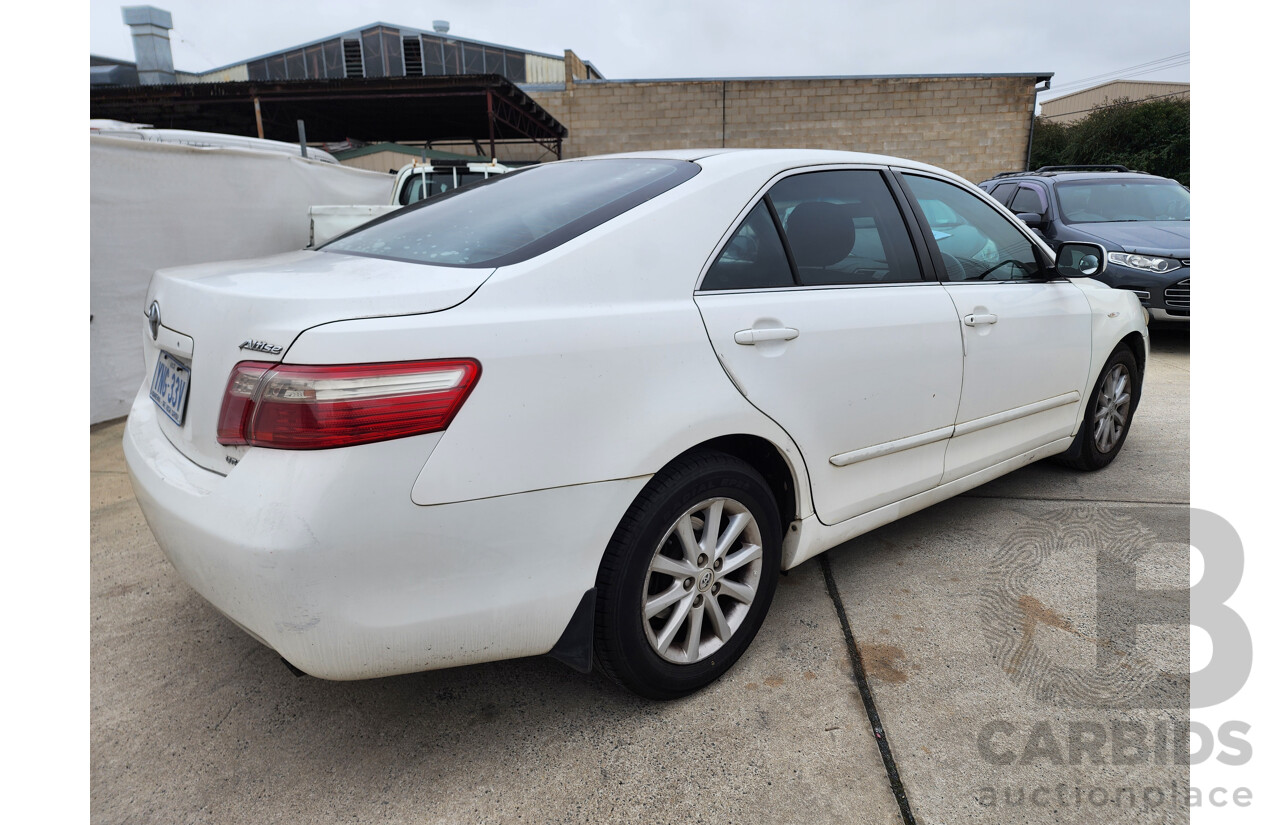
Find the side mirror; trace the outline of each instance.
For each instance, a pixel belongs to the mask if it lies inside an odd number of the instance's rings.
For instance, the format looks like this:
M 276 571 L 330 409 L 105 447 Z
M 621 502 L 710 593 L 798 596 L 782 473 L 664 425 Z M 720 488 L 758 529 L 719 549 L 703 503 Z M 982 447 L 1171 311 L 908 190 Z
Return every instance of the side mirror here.
M 1039 227 L 1043 226 L 1045 219 L 1044 215 L 1039 213 L 1017 213 L 1016 217 L 1031 227 Z
M 1063 243 L 1058 251 L 1055 267 L 1059 274 L 1068 278 L 1094 278 L 1106 271 L 1106 253 L 1102 246 L 1097 244 L 1080 242 Z

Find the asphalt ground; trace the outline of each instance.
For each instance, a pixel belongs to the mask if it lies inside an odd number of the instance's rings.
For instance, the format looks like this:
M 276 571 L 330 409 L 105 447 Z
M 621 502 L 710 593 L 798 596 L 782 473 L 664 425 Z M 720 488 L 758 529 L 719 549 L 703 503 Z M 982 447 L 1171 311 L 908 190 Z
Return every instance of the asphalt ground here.
M 339 683 L 295 677 L 276 657 L 209 606 L 180 580 L 155 545 L 131 491 L 121 452 L 122 422 L 91 428 L 91 817 L 97 823 L 487 822 L 826 823 L 1188 822 L 1186 745 L 1188 652 L 1189 334 L 1155 330 L 1142 403 L 1122 455 L 1106 470 L 1084 475 L 1044 461 L 854 540 L 784 575 L 765 625 L 746 655 L 724 679 L 690 698 L 662 704 L 637 699 L 596 674 L 583 676 L 550 659 L 527 659 L 360 682 Z

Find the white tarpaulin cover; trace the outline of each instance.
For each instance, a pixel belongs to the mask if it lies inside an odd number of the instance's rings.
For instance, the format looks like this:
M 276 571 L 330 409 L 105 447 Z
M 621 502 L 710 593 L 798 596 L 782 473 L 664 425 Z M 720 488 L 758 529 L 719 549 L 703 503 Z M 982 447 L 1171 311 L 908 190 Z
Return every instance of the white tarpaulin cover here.
M 382 204 L 390 201 L 393 176 L 273 153 L 234 149 L 210 149 L 91 136 L 91 285 L 91 420 L 90 424 L 125 415 L 143 379 L 144 300 L 150 277 L 156 269 L 187 264 L 262 256 L 304 248 L 309 238 L 308 207 L 327 204 Z

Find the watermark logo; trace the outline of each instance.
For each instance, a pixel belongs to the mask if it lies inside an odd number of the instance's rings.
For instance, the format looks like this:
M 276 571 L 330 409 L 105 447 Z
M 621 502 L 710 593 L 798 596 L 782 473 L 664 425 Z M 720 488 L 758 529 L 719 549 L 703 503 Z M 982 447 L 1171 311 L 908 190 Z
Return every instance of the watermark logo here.
M 1237 719 L 1221 722 L 1216 729 L 1189 719 L 1188 708 L 1207 708 L 1229 700 L 1245 685 L 1252 667 L 1252 640 L 1245 622 L 1227 603 L 1244 577 L 1244 556 L 1241 538 L 1225 519 L 1204 510 L 1186 509 L 1187 521 L 1165 518 L 1144 523 L 1150 509 L 1082 505 L 1062 509 L 1019 527 L 995 554 L 980 594 L 980 627 L 992 657 L 1013 682 L 1037 700 L 1063 708 L 1095 710 L 1081 718 L 1057 709 L 1045 720 L 991 718 L 977 731 L 975 744 L 981 759 L 1010 783 L 978 787 L 973 800 L 983 808 L 1111 809 L 1116 819 L 1138 812 L 1159 812 L 1168 818 L 1199 807 L 1250 807 L 1254 794 L 1249 787 L 1201 789 L 1190 784 L 1185 767 L 1211 761 L 1238 767 L 1251 761 L 1250 725 Z M 1213 644 L 1208 663 L 1192 674 L 1188 647 L 1192 625 L 1204 629 Z M 1203 576 L 1188 587 L 1188 541 L 1204 558 Z M 1115 775 L 1118 768 L 1129 782 L 1122 786 L 1079 783 Z M 1022 782 L 1046 771 L 1069 781 L 1050 783 Z
M 1225 603 L 1242 580 L 1244 556 L 1239 536 L 1223 518 L 1206 511 L 1190 509 L 1189 540 L 1206 558 L 1204 577 L 1194 586 L 1141 587 L 1138 576 L 1145 557 L 1177 543 L 1161 539 L 1139 517 L 1141 510 L 1085 505 L 1062 509 L 1017 529 L 995 554 L 980 599 L 980 627 L 992 655 L 1011 680 L 1039 700 L 1066 707 L 1124 709 L 1205 707 L 1225 701 L 1241 689 L 1253 662 L 1251 639 L 1243 620 Z M 1139 643 L 1140 627 L 1190 628 L 1194 609 L 1194 623 L 1208 632 L 1214 643 L 1210 664 L 1191 676 L 1189 658 L 1182 667 L 1153 663 Z M 1082 627 L 1034 595 L 1046 575 L 1078 575 L 1092 560 L 1095 602 L 1093 627 Z M 1094 646 L 1092 666 L 1064 662 L 1044 641 L 1051 629 L 1063 630 Z
M 1244 549 L 1239 535 L 1227 520 L 1210 511 L 1191 509 L 1191 542 L 1204 556 L 1204 575 L 1191 589 L 1190 599 L 1193 623 L 1207 632 L 1212 641 L 1213 651 L 1211 661 L 1191 677 L 1191 708 L 1204 708 L 1225 702 L 1236 694 L 1246 683 L 1252 666 L 1252 641 L 1246 622 L 1225 603 L 1238 588 L 1244 574 Z

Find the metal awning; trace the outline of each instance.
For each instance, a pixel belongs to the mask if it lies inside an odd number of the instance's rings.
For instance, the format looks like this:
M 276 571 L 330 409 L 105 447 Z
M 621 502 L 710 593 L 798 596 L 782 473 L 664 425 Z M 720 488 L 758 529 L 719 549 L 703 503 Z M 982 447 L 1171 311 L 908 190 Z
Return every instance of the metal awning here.
M 394 142 L 471 142 L 482 153 L 481 144 L 487 143 L 492 158 L 499 143 L 535 143 L 559 156 L 568 130 L 522 90 L 498 74 L 480 75 L 209 83 L 91 88 L 90 117 L 148 123 L 158 128 L 177 128 L 261 137 L 290 142 L 298 140 L 297 120 L 303 120 L 308 141 L 335 142 L 348 138 Z

